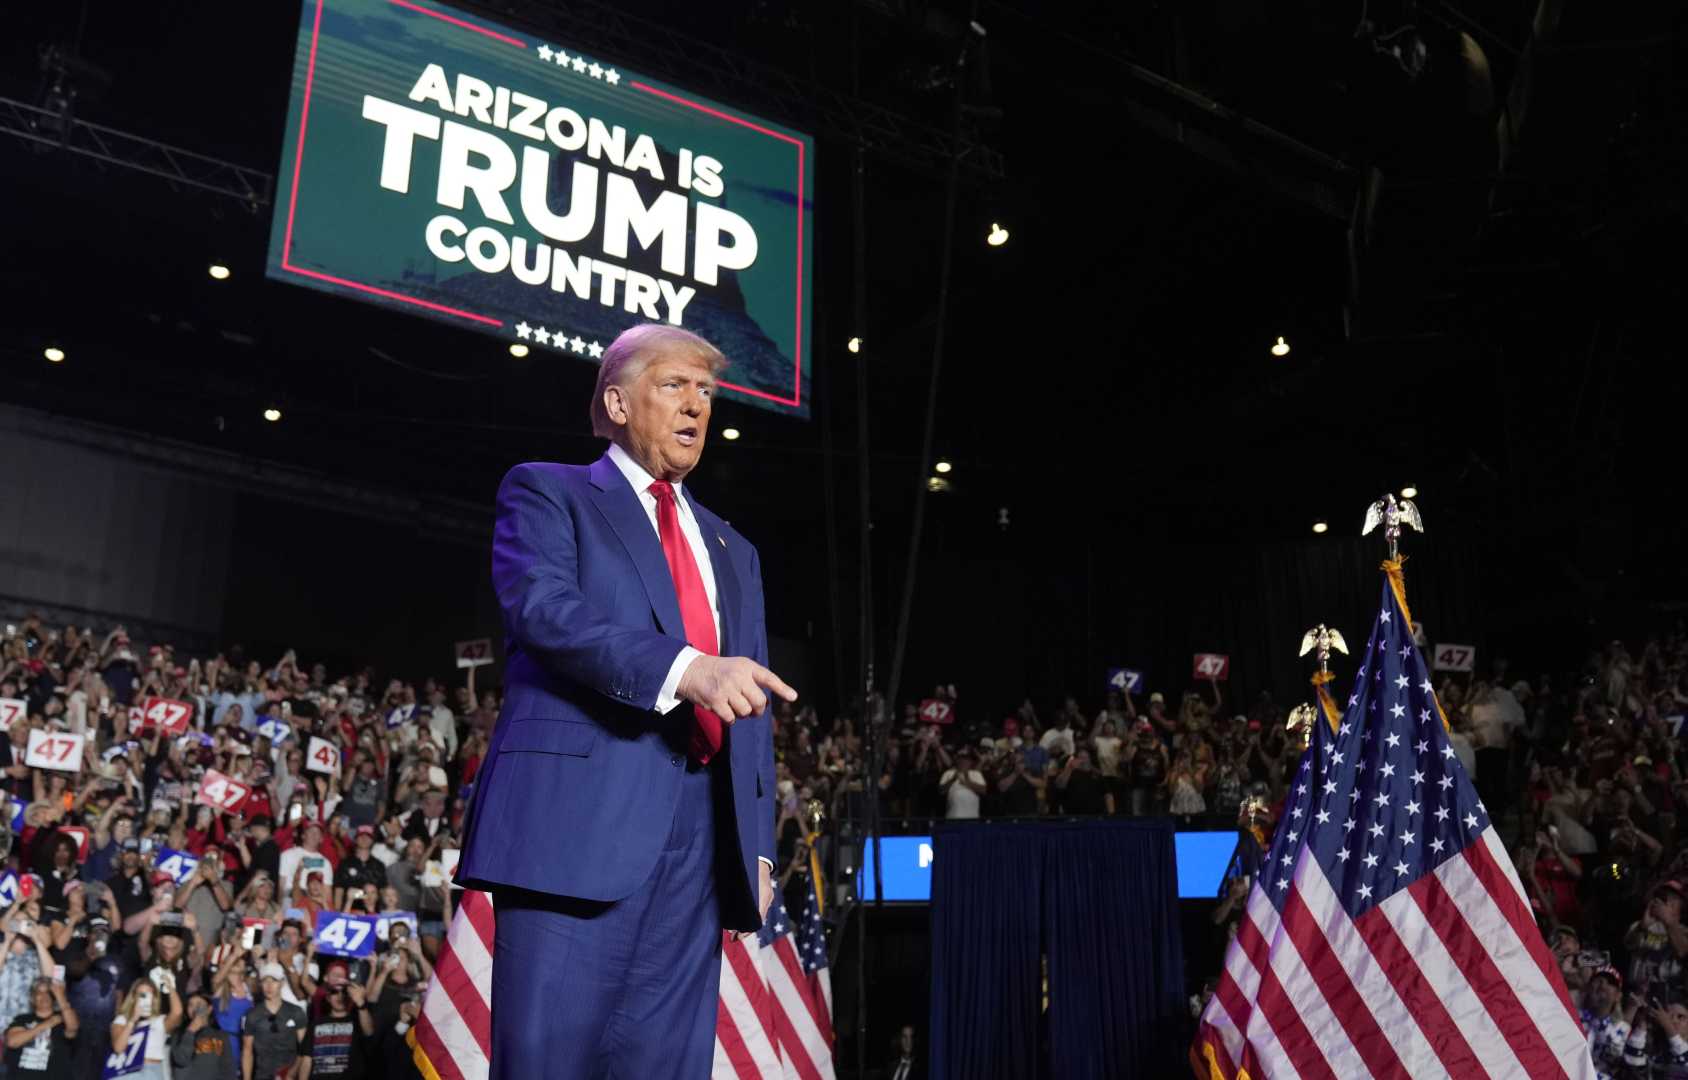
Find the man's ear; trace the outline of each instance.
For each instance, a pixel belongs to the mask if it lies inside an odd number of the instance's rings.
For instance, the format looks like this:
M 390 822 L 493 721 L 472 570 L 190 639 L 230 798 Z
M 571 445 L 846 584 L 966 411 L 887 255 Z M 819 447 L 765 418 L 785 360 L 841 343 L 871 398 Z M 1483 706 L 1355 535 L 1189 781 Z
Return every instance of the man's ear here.
M 625 394 L 620 386 L 610 385 L 605 388 L 603 399 L 606 413 L 613 423 L 624 426 L 628 421 L 628 417 Z

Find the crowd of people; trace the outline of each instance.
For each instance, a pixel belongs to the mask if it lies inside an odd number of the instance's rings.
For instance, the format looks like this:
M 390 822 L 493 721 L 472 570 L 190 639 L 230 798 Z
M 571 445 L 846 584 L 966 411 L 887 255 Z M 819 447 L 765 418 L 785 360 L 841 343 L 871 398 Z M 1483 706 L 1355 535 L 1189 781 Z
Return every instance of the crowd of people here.
M 162 642 L 141 647 L 120 626 L 103 635 L 30 617 L 7 629 L 0 650 L 0 786 L 9 802 L 8 862 L 0 876 L 0 1024 L 5 1025 L 5 1076 L 65 1080 L 118 1076 L 261 1080 L 326 1076 L 405 1078 L 418 1075 L 406 1040 L 452 912 L 450 877 L 464 805 L 498 708 L 495 694 L 475 695 L 472 668 L 464 685 L 375 683 L 369 671 L 331 679 L 321 664 L 305 669 L 291 651 L 268 666 L 236 649 L 210 658 L 186 658 Z

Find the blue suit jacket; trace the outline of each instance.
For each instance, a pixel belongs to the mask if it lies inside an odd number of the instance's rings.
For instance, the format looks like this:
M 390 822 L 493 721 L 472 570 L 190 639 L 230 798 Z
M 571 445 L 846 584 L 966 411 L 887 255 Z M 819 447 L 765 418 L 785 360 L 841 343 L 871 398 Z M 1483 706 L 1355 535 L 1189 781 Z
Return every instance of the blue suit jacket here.
M 471 887 L 509 886 L 602 902 L 625 898 L 647 879 L 670 833 L 694 715 L 685 701 L 665 715 L 653 711 L 658 691 L 686 639 L 676 594 L 658 537 L 631 485 L 607 456 L 588 466 L 528 462 L 509 471 L 499 489 L 491 573 L 508 635 L 505 698 L 468 810 L 458 881 Z M 774 858 L 773 753 L 767 711 L 728 726 L 724 754 L 729 765 L 739 861 L 749 891 L 721 887 L 722 922 L 727 929 L 757 930 L 757 857 Z M 700 525 L 715 576 L 722 627 L 721 655 L 743 655 L 767 665 L 767 642 L 758 554 L 751 544 L 682 489 Z

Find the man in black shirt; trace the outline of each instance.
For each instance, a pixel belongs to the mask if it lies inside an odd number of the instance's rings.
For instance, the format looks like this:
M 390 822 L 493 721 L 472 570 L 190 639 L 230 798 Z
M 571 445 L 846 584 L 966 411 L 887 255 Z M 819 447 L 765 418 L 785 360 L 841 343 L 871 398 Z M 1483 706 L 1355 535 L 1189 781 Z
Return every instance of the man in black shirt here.
M 1100 777 L 1091 765 L 1088 750 L 1080 749 L 1070 756 L 1055 780 L 1055 786 L 1060 794 L 1064 813 L 1074 815 L 1104 814 L 1106 808 L 1103 789 Z
M 1040 776 L 1035 775 L 1026 763 L 1023 750 L 1015 749 L 1007 764 L 1007 770 L 997 784 L 999 795 L 998 811 L 1000 815 L 1012 817 L 1034 816 L 1039 812 L 1038 793 L 1045 787 L 1046 781 Z
M 334 901 L 336 910 L 345 910 L 346 899 L 348 895 L 372 884 L 378 889 L 387 885 L 386 868 L 372 853 L 374 842 L 373 826 L 361 825 L 356 829 L 353 852 L 342 857 L 334 876 Z
M 138 840 L 131 837 L 122 841 L 121 846 L 118 870 L 107 882 L 122 918 L 125 920 L 150 906 L 152 899 L 147 877 L 142 865 Z
M 362 1077 L 366 1074 L 368 1054 L 365 1041 L 375 1034 L 374 1024 L 367 1007 L 363 988 L 348 983 L 327 987 L 324 1002 L 327 1010 L 310 1024 L 301 1053 L 305 1066 L 301 1071 L 301 1077 Z
M 5 1033 L 7 1070 L 10 1077 L 46 1080 L 69 1080 L 72 1050 L 69 1043 L 77 1037 L 79 1018 L 65 998 L 63 985 L 50 978 L 37 978 L 31 986 L 31 1011 L 12 1020 Z

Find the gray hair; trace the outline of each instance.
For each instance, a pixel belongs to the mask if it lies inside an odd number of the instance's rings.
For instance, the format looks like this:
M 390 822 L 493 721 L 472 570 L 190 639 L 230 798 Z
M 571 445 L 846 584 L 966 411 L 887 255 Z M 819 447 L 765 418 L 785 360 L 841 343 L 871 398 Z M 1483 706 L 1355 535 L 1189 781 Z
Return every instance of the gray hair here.
M 669 324 L 647 323 L 632 327 L 620 334 L 604 352 L 590 407 L 593 434 L 613 439 L 619 427 L 610 417 L 604 403 L 605 392 L 610 385 L 625 386 L 635 380 L 658 354 L 670 350 L 688 352 L 707 363 L 712 375 L 718 375 L 728 364 L 726 357 L 712 344 L 697 334 Z

